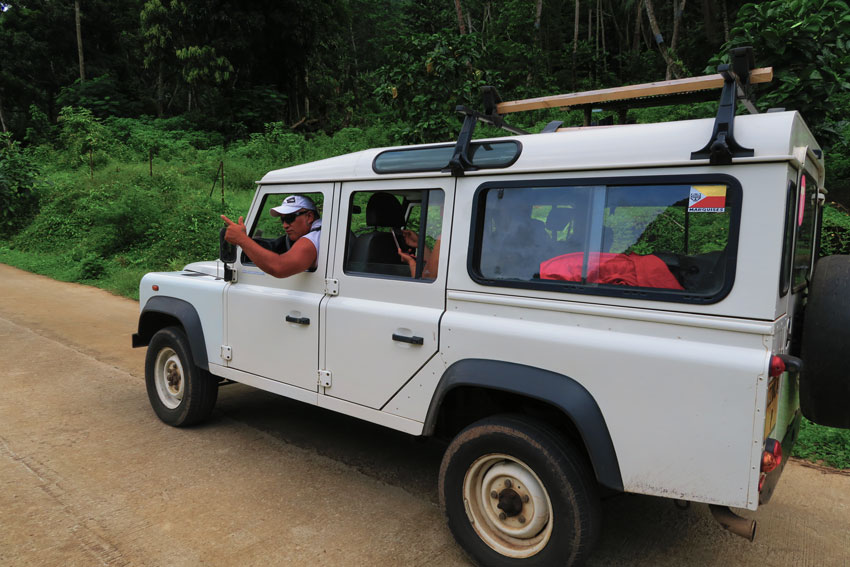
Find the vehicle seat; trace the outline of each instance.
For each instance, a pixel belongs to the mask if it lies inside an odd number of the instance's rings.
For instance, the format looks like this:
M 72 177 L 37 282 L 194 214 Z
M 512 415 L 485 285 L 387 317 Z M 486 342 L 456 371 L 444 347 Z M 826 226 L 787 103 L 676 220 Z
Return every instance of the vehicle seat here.
M 546 219 L 545 226 L 546 230 L 550 233 L 550 236 L 553 241 L 557 241 L 560 232 L 563 232 L 567 225 L 573 221 L 573 216 L 574 210 L 570 208 L 560 207 L 553 207 L 548 215 Z
M 520 224 L 512 226 L 510 230 L 497 232 L 488 238 L 488 249 L 487 260 L 482 263 L 482 269 L 502 279 L 518 279 L 527 281 L 536 277 L 539 271 L 540 262 L 550 256 L 548 250 L 551 244 L 551 239 L 545 228 L 545 223 L 536 219 L 529 218 Z
M 381 228 L 389 228 L 396 232 L 396 237 L 400 243 L 402 237 L 400 231 L 404 224 L 404 213 L 402 205 L 391 193 L 374 193 L 366 204 L 366 225 L 372 229 L 357 236 L 352 247 L 350 265 L 356 271 L 363 271 L 371 273 L 383 273 L 393 275 L 410 275 L 409 268 L 399 257 L 395 240 L 390 232 L 377 230 Z

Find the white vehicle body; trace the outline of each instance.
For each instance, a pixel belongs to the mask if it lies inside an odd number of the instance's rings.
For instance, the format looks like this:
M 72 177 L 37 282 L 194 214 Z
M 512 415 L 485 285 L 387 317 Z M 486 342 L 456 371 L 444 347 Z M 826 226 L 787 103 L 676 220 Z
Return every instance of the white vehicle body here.
M 261 179 L 246 220 L 245 250 L 229 246 L 222 231 L 220 260 L 195 263 L 178 272 L 146 274 L 140 285 L 141 315 L 133 346 L 147 346 L 145 382 L 153 409 L 164 422 L 180 427 L 209 418 L 220 386 L 235 381 L 411 434 L 449 440 L 437 478 L 440 503 L 455 539 L 476 563 L 487 566 L 576 565 L 588 557 L 601 531 L 600 488 L 705 503 L 723 527 L 752 541 L 756 522 L 736 516 L 728 506 L 755 510 L 770 499 L 797 437 L 803 413 L 816 424 L 850 428 L 850 384 L 843 359 L 850 316 L 850 255 L 817 259 L 824 194 L 824 154 L 798 113 L 782 111 L 736 116 L 736 100 L 757 111 L 747 98 L 750 85 L 771 80 L 772 68 L 754 69 L 751 48 L 736 48 L 716 75 L 502 103 L 493 87 L 483 87 L 484 114 L 459 106 L 464 122 L 456 143 L 373 149 L 269 172 Z M 584 109 L 586 125 L 596 104 L 619 112 L 621 125 L 565 128 L 553 121 L 539 134 L 527 134 L 503 122 L 504 113 L 554 107 Z M 695 101 L 711 88 L 722 88 L 716 119 L 627 125 L 625 107 L 670 100 Z M 280 280 L 264 272 L 251 260 L 298 261 L 302 253 L 278 259 L 260 248 L 287 255 L 300 215 L 322 220 L 315 268 Z M 471 140 L 478 120 L 519 134 L 487 140 Z M 300 209 L 276 208 L 284 199 Z
M 203 334 L 203 352 L 211 374 L 416 435 L 434 433 L 428 417 L 446 371 L 466 361 L 495 361 L 569 377 L 586 390 L 598 406 L 610 436 L 618 470 L 606 472 L 588 447 L 597 478 L 630 492 L 752 509 L 758 506 L 761 453 L 767 436 L 782 440 L 798 410 L 796 376 L 781 377 L 775 426 L 767 422 L 770 356 L 789 350 L 795 293 L 782 293 L 775 281 L 782 268 L 783 219 L 786 213 L 786 186 L 806 171 L 822 189 L 824 172 L 819 148 L 797 112 L 782 112 L 736 118 L 736 137 L 743 146 L 755 148 L 755 155 L 721 167 L 689 156 L 711 134 L 712 120 L 588 128 L 519 137 L 522 153 L 510 167 L 472 171 L 460 178 L 441 172 L 377 174 L 372 165 L 382 148 L 270 172 L 261 181 L 245 224 L 253 227 L 266 194 L 319 193 L 324 197 L 323 232 L 317 270 L 278 280 L 239 258 L 234 264 L 235 281 L 224 281 L 221 261 L 191 264 L 182 272 L 146 274 L 141 284 L 141 308 L 157 297 L 182 300 L 195 308 Z M 701 175 L 725 175 L 741 186 L 742 199 L 734 281 L 721 301 L 699 304 L 482 285 L 469 272 L 476 190 L 486 183 L 568 181 L 573 184 L 600 179 L 687 178 Z M 344 254 L 352 192 L 387 190 L 439 189 L 445 193 L 438 276 L 431 282 L 345 273 Z M 423 338 L 421 346 L 390 340 L 393 333 Z M 286 322 L 286 317 L 309 319 L 309 324 Z M 554 393 L 530 391 L 537 400 Z M 511 379 L 523 382 L 520 371 Z

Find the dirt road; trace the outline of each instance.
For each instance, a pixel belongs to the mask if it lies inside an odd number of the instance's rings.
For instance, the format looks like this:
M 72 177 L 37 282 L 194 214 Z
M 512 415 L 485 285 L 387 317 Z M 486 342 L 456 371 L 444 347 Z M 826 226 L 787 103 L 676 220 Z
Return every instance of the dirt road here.
M 223 388 L 211 423 L 182 431 L 161 424 L 149 408 L 143 381 L 143 351 L 129 348 L 139 305 L 92 288 L 57 282 L 0 265 L 0 522 L 0 565 L 73 566 L 108 565 L 318 565 L 447 566 L 468 564 L 446 528 L 436 503 L 436 479 L 442 446 L 238 385 Z M 791 461 L 770 505 L 748 515 L 759 519 L 759 534 L 753 544 L 722 531 L 702 504 L 680 512 L 667 500 L 622 494 L 604 502 L 605 535 L 590 565 L 850 566 L 850 476 L 826 473 Z

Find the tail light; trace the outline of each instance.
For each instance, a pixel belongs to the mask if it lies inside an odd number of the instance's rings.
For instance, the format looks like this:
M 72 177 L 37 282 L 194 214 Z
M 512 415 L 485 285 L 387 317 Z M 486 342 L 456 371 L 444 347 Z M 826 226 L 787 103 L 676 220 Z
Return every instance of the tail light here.
M 781 357 L 777 355 L 773 355 L 770 360 L 769 367 L 769 377 L 777 377 L 782 375 L 786 370 L 786 366 L 785 362 Z
M 781 376 L 784 372 L 788 371 L 792 373 L 799 373 L 802 368 L 802 360 L 797 357 L 784 354 L 780 354 L 778 355 L 772 355 L 769 364 L 768 373 L 770 377 L 776 377 Z
M 773 439 L 768 439 L 765 444 L 765 449 L 762 456 L 761 467 L 761 472 L 765 473 L 769 473 L 776 469 L 782 463 L 782 451 L 781 444 L 777 441 Z

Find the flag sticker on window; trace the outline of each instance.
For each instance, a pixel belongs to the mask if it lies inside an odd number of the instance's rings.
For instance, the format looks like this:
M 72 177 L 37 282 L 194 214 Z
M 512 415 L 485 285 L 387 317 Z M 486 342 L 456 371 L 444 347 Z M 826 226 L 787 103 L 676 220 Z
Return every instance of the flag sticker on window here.
M 701 185 L 699 186 L 692 186 L 690 190 L 688 212 L 725 212 L 726 191 L 727 187 L 724 185 Z

